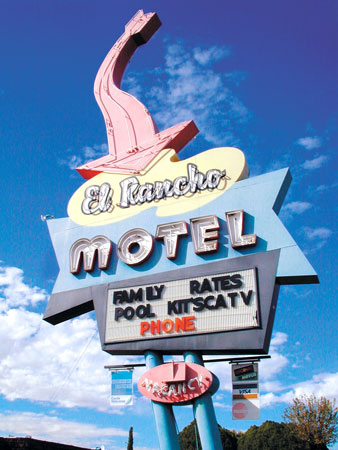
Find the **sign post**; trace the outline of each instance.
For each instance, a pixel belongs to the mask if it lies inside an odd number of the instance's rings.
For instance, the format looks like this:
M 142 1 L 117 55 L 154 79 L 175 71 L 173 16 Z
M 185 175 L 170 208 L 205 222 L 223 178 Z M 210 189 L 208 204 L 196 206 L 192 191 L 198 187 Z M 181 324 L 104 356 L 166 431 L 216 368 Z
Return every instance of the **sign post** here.
M 280 284 L 318 283 L 316 273 L 277 216 L 291 182 L 290 170 L 284 169 L 251 178 L 243 151 L 230 147 L 213 148 L 182 161 L 176 155 L 199 131 L 191 119 L 160 132 L 146 107 L 139 100 L 119 89 L 126 65 L 137 48 L 148 41 L 161 24 L 156 13 L 144 13 L 140 10 L 125 27 L 125 31 L 104 59 L 94 83 L 94 93 L 105 119 L 109 151 L 107 155 L 78 167 L 78 172 L 87 180 L 73 195 L 68 204 L 68 217 L 47 222 L 60 270 L 43 319 L 55 325 L 95 309 L 102 349 L 113 355 L 145 355 L 146 365 L 154 376 L 160 374 L 161 379 L 145 379 L 142 388 L 153 401 L 153 408 L 161 449 L 179 449 L 172 404 L 192 402 L 204 450 L 221 449 L 221 443 L 211 397 L 214 388 L 213 377 L 203 366 L 202 354 L 264 355 L 268 353 Z M 185 364 L 163 365 L 163 355 L 185 354 Z
M 152 401 L 152 406 L 155 419 L 158 437 L 161 450 L 180 450 L 180 448 L 176 428 L 176 424 L 171 404 L 165 404 L 157 402 Z M 163 359 L 161 355 L 156 352 L 149 352 L 151 351 L 145 353 L 145 359 L 147 368 L 150 369 L 155 367 L 163 363 Z
M 203 450 L 222 450 L 223 447 L 221 441 L 211 395 L 208 391 L 207 393 L 193 401 L 194 417 L 195 416 Z M 196 352 L 185 352 L 184 356 L 185 362 L 192 362 L 197 364 L 204 365 L 202 356 Z

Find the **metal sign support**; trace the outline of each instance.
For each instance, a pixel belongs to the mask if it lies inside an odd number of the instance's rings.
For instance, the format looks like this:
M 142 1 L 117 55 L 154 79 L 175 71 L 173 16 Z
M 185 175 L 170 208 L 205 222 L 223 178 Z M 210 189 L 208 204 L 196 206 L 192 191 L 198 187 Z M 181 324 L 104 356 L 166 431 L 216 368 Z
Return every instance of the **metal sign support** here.
M 203 450 L 222 450 L 222 445 L 219 432 L 213 404 L 210 392 L 206 392 L 203 396 L 196 398 L 193 402 L 194 416 L 196 420 Z M 185 352 L 184 355 L 185 362 L 190 363 L 195 363 L 204 366 L 202 355 L 197 352 Z
M 153 412 L 155 419 L 158 437 L 161 450 L 180 450 L 178 438 L 175 423 L 175 418 L 173 412 L 172 405 L 152 401 Z M 163 357 L 158 352 L 149 351 L 145 353 L 146 368 L 150 369 L 159 365 L 163 364 Z

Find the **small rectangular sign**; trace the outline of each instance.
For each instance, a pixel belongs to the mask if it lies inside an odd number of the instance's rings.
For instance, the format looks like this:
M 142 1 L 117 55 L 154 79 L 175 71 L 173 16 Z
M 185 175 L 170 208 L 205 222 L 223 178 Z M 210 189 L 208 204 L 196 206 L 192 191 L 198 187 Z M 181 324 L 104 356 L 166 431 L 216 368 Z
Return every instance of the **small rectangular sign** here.
M 235 382 L 249 382 L 254 381 L 252 382 L 258 381 L 258 364 L 256 363 L 254 364 L 233 364 L 232 367 L 232 381 Z
M 232 380 L 233 384 L 232 397 L 233 402 L 232 411 L 232 418 L 235 420 L 252 420 L 259 419 L 260 415 L 259 398 L 258 371 L 258 363 L 244 363 L 240 364 L 232 364 Z
M 111 372 L 111 405 L 116 406 L 125 406 L 133 404 L 133 395 L 132 370 L 115 370 Z
M 133 286 L 122 289 L 109 289 L 108 296 L 106 321 L 105 344 L 112 343 L 200 334 L 234 330 L 249 329 L 260 327 L 259 300 L 255 267 L 243 270 L 176 280 L 149 285 Z

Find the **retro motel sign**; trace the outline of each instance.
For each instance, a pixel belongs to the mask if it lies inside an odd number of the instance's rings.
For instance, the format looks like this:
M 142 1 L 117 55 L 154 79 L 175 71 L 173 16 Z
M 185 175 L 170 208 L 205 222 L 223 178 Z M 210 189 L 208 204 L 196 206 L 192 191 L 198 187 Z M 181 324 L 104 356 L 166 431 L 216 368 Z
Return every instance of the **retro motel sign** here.
M 205 354 L 267 354 L 269 346 L 277 300 L 279 285 L 318 282 L 317 275 L 277 216 L 291 181 L 288 168 L 250 178 L 244 154 L 239 149 L 227 147 L 210 149 L 181 162 L 176 153 L 199 132 L 191 120 L 159 132 L 146 108 L 137 99 L 119 89 L 124 70 L 136 48 L 147 42 L 161 24 L 156 14 L 139 11 L 126 26 L 125 31 L 104 59 L 95 80 L 94 93 L 106 121 L 109 154 L 76 169 L 87 181 L 77 190 L 69 201 L 67 218 L 47 221 L 60 270 L 44 316 L 45 320 L 54 325 L 95 309 L 102 348 L 112 354 L 145 354 L 150 368 L 159 364 L 158 355 L 182 353 L 188 355 L 186 361 L 193 364 L 197 362 L 196 351 Z M 176 442 L 170 442 L 171 448 L 176 448 Z

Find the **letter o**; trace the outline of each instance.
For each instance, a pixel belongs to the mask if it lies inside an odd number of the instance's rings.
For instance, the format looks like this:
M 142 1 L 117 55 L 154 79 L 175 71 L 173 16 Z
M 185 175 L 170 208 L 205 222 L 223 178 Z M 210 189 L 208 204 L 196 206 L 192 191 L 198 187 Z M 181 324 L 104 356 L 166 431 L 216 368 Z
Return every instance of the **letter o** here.
M 125 263 L 129 265 L 136 265 L 141 263 L 147 259 L 151 253 L 153 248 L 153 237 L 146 230 L 137 228 L 129 231 L 122 235 L 117 245 L 117 254 L 120 259 Z M 138 250 L 133 248 L 138 245 Z M 136 251 L 131 251 L 134 249 Z
M 136 309 L 136 316 L 139 318 L 143 318 L 147 316 L 147 314 L 148 310 L 146 305 L 139 305 Z
M 131 320 L 134 317 L 135 313 L 134 308 L 130 307 L 128 307 L 124 309 L 124 316 L 127 320 Z
M 168 333 L 172 332 L 174 324 L 172 320 L 170 319 L 165 319 L 162 323 L 162 330 L 167 333 Z M 169 325 L 169 328 L 166 326 Z
M 217 169 L 212 169 L 206 172 L 208 173 L 206 174 L 207 180 L 208 188 L 211 189 L 217 188 L 220 182 L 220 180 L 222 176 L 222 172 Z

